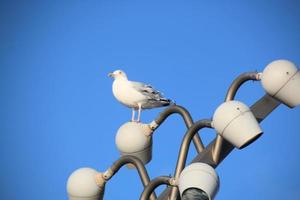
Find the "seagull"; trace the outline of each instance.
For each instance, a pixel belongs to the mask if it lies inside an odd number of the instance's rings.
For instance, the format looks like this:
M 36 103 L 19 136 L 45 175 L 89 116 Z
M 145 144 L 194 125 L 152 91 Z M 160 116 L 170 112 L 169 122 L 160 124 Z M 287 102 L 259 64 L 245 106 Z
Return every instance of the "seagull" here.
M 121 70 L 117 70 L 112 73 L 107 74 L 114 79 L 112 87 L 113 94 L 118 101 L 128 107 L 132 109 L 132 116 L 131 121 L 136 122 L 140 122 L 141 113 L 142 109 L 149 109 L 159 107 L 167 106 L 173 103 L 173 101 L 169 99 L 163 97 L 162 93 L 154 89 L 151 85 L 139 82 L 129 81 L 125 72 Z M 134 119 L 136 110 L 138 110 L 138 115 L 137 120 Z

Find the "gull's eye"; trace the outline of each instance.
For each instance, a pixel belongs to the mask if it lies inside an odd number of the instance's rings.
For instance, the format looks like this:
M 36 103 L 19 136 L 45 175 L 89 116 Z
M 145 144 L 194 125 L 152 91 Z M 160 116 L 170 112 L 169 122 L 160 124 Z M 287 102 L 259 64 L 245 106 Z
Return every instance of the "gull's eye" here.
M 122 74 L 122 72 L 120 71 L 117 73 Z

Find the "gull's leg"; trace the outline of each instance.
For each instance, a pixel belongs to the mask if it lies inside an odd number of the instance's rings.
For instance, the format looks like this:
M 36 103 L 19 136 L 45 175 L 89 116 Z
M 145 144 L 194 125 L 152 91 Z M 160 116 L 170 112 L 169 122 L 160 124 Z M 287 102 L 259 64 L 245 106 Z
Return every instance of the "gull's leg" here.
M 137 122 L 140 122 L 140 119 L 142 107 L 141 104 L 138 104 L 138 117 Z
M 135 119 L 135 110 L 136 109 L 132 108 L 132 116 L 131 121 L 134 122 L 135 121 L 134 117 Z

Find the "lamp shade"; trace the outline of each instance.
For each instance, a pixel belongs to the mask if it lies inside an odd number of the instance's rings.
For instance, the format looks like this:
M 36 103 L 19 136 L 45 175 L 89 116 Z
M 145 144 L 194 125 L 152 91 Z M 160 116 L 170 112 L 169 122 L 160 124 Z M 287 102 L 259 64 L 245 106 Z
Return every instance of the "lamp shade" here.
M 67 184 L 67 191 L 69 199 L 70 200 L 100 200 L 103 194 L 100 194 L 100 192 L 99 188 L 96 183 L 95 178 L 96 174 L 99 173 L 95 170 L 90 168 L 80 168 L 73 172 L 68 179 Z
M 145 124 L 134 122 L 127 122 L 120 127 L 116 135 L 115 141 L 117 147 L 121 154 L 122 155 L 129 155 L 134 156 L 138 158 L 145 164 L 146 164 L 151 160 L 152 156 L 152 138 L 151 136 L 147 136 L 152 131 L 149 128 L 147 124 Z M 130 164 L 129 167 L 133 167 Z
M 207 196 L 210 200 L 214 199 L 215 196 L 218 191 L 219 187 L 219 178 L 215 170 L 209 165 L 205 163 L 193 163 L 189 165 L 181 172 L 178 185 L 181 197 L 187 191 L 191 189 L 195 189 L 196 188 L 199 192 L 203 193 L 204 192 L 206 194 L 201 194 L 201 196 Z
M 227 101 L 220 105 L 216 110 L 213 116 L 213 126 L 218 133 L 221 136 L 232 144 L 237 148 L 241 149 L 245 147 L 254 141 L 263 133 L 256 119 L 251 111 L 244 103 L 237 101 Z
M 276 60 L 267 65 L 262 74 L 261 81 L 263 87 L 269 95 L 270 95 L 281 101 L 283 103 L 292 108 L 300 104 L 300 74 L 299 70 L 294 63 L 287 60 Z

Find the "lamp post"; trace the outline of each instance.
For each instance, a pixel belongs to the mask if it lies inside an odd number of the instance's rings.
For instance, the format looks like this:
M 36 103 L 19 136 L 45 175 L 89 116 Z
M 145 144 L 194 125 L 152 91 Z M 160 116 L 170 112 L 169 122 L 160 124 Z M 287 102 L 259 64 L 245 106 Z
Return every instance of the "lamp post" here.
M 178 105 L 174 105 L 167 108 L 154 120 L 150 124 L 146 124 L 131 122 L 126 123 L 119 129 L 116 139 L 117 146 L 123 156 L 117 161 L 105 173 L 99 173 L 95 170 L 88 168 L 84 168 L 74 172 L 70 177 L 67 186 L 70 200 L 99 200 L 103 199 L 105 184 L 123 165 L 132 163 L 138 171 L 144 186 L 144 189 L 140 197 L 140 200 L 156 199 L 154 191 L 157 186 L 164 184 L 169 186 L 160 195 L 156 200 L 212 200 L 217 192 L 219 187 L 219 178 L 214 169 L 226 158 L 235 147 L 239 149 L 244 148 L 255 141 L 262 133 L 259 123 L 263 121 L 268 115 L 282 103 L 291 108 L 300 105 L 300 71 L 292 62 L 285 60 L 278 60 L 269 64 L 262 73 L 250 72 L 242 74 L 233 81 L 228 90 L 224 102 L 217 108 L 212 119 L 200 120 L 194 123 L 190 114 L 186 109 Z M 144 165 L 151 161 L 152 145 L 152 134 L 170 115 L 177 113 L 181 115 L 188 129 L 183 137 L 174 174 L 174 177 L 164 176 L 160 176 L 150 181 L 150 180 Z M 261 81 L 266 94 L 250 107 L 239 101 L 233 100 L 240 86 L 250 80 L 257 81 Z M 196 133 L 203 127 L 209 128 L 213 128 L 217 131 L 216 137 L 210 144 L 205 147 L 202 142 L 200 136 Z M 188 151 L 192 140 L 198 153 L 197 155 L 187 167 L 186 160 Z M 88 182 L 82 185 L 82 180 Z
M 233 81 L 228 90 L 225 98 L 225 102 L 233 100 L 239 88 L 246 82 L 252 80 L 252 81 L 256 81 L 260 80 L 259 74 L 256 72 L 246 72 L 248 73 L 244 73 L 239 76 Z M 216 163 L 218 163 L 220 158 L 221 151 L 223 142 L 223 139 L 219 134 L 216 139 L 216 141 L 213 153 L 213 158 Z

